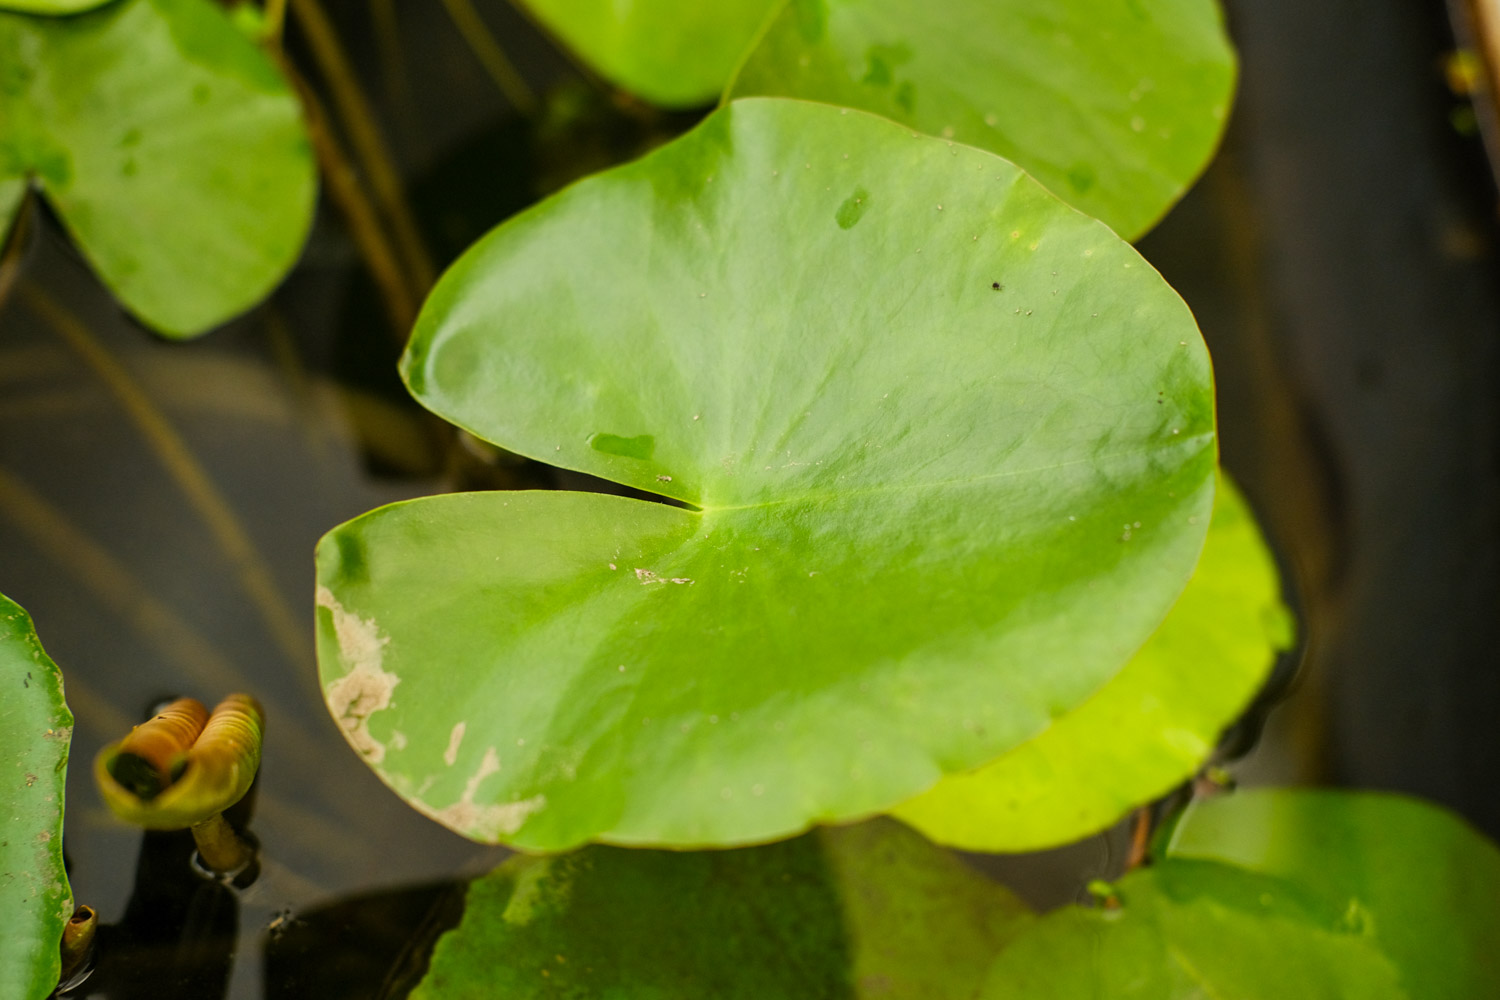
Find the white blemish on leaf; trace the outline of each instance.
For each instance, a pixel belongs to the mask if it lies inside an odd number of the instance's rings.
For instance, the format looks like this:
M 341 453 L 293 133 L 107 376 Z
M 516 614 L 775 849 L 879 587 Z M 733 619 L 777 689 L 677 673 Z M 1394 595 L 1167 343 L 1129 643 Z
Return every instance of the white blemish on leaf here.
M 399 675 L 383 670 L 383 651 L 390 638 L 381 637 L 375 619 L 362 619 L 345 609 L 329 589 L 319 586 L 316 597 L 317 605 L 330 610 L 341 661 L 349 672 L 325 687 L 325 699 L 333 716 L 337 719 L 351 745 L 373 763 L 381 763 L 387 748 L 369 733 L 369 719 L 375 713 L 390 707 L 393 689 L 400 681 Z
M 466 729 L 466 722 L 461 721 L 454 726 L 450 734 L 449 742 L 443 756 L 445 762 L 449 767 L 455 763 Z
M 485 779 L 502 769 L 495 747 L 491 746 L 486 751 L 479 767 L 468 780 L 459 801 L 443 809 L 433 810 L 418 802 L 422 809 L 438 821 L 463 834 L 482 841 L 492 841 L 519 830 L 529 816 L 545 807 L 546 799 L 543 794 L 508 803 L 490 804 L 476 803 L 480 787 Z

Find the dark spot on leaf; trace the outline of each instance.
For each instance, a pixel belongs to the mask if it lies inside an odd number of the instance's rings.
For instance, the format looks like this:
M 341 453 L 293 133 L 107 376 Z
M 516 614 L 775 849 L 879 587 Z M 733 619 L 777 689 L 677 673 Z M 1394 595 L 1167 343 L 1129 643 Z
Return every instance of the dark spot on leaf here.
M 605 433 L 596 433 L 590 437 L 589 444 L 595 450 L 603 453 L 641 460 L 649 460 L 654 452 L 654 437 L 650 435 L 641 435 L 629 437 Z
M 120 146 L 123 148 L 133 147 L 139 143 L 142 137 L 139 129 L 132 127 L 123 134 L 120 140 Z
M 1082 193 L 1087 191 L 1094 186 L 1097 178 L 1095 171 L 1089 164 L 1081 163 L 1073 166 L 1068 173 L 1067 177 L 1070 184 L 1077 192 Z
M 192 98 L 195 103 L 202 104 L 207 103 L 211 96 L 211 89 L 206 83 L 198 83 L 193 87 L 192 94 Z
M 1002 291 L 1004 287 L 1002 284 L 997 281 L 993 282 L 991 286 L 993 290 L 998 291 Z
M 838 209 L 835 218 L 841 229 L 847 230 L 857 224 L 867 209 L 870 197 L 869 192 L 861 186 L 845 199 Z

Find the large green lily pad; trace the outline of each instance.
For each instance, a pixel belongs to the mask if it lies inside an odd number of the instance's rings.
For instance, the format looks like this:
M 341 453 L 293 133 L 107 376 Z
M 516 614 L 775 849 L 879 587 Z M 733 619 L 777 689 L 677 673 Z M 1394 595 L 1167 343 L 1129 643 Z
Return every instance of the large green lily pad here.
M 694 0 L 520 0 L 520 4 L 605 79 L 655 104 L 670 107 L 688 107 L 711 103 L 719 94 L 778 0 L 716 0 L 710 4 Z
M 639 161 L 579 184 L 493 231 L 449 270 L 425 306 L 402 369 L 415 395 L 438 414 L 510 450 L 678 500 L 691 508 L 603 494 L 534 492 L 449 495 L 385 507 L 334 530 L 319 544 L 319 660 L 327 701 L 355 748 L 411 804 L 468 836 L 547 851 L 591 839 L 682 846 L 757 842 L 880 811 L 1032 738 L 1103 685 L 1143 643 L 1187 581 L 1209 523 L 1215 455 L 1209 361 L 1186 307 L 1131 248 L 994 155 L 919 136 L 874 116 L 803 102 L 752 99 L 718 111 L 693 132 Z
M 1500 965 L 1493 944 L 1500 939 L 1500 852 L 1461 821 L 1431 806 L 1387 795 L 1311 791 L 1258 790 L 1196 805 L 1180 823 L 1163 860 L 1123 878 L 1114 889 L 1115 908 L 1070 908 L 1047 916 L 999 956 L 981 998 L 1113 998 L 1268 1000 L 1286 998 L 1473 998 L 1500 995 Z
M 74 719 L 64 700 L 61 672 L 43 651 L 26 611 L 0 595 L 0 681 L 6 692 L 0 699 L 0 815 L 5 833 L 0 838 L 0 979 L 0 995 L 26 1000 L 41 1000 L 56 988 L 60 971 L 60 939 L 73 910 L 72 895 L 62 859 L 62 831 L 65 773 Z
M 105 284 L 145 323 L 174 337 L 196 334 L 243 311 L 265 296 L 297 258 L 310 222 L 316 183 L 313 159 L 296 98 L 268 56 L 234 27 L 219 6 L 199 0 L 124 0 L 68 19 L 0 12 L 0 185 L 25 177 L 41 189 Z
M 766 31 L 729 88 L 730 96 L 777 95 L 810 98 L 873 111 L 932 134 L 992 150 L 1018 163 L 1063 198 L 1134 240 L 1156 222 L 1206 166 L 1222 133 L 1234 89 L 1236 65 L 1217 0 L 1048 0 L 951 0 L 942 4 L 905 0 L 789 0 Z
M 970 1000 L 995 954 L 1032 918 L 1017 897 L 892 821 L 877 821 L 850 828 L 826 830 L 781 844 L 731 851 L 688 853 L 592 848 L 555 858 L 515 857 L 470 887 L 462 924 L 437 943 L 427 977 L 412 994 L 413 1000 L 463 1000 L 473 998 L 609 997 L 618 1000 L 763 1000 L 767 998 L 884 998 L 888 1000 Z
M 1224 729 L 1245 707 L 1264 682 L 1278 654 L 1292 643 L 1292 621 L 1281 601 L 1277 568 L 1238 489 L 1221 477 L 1207 540 L 1195 574 L 1165 621 L 1132 660 L 1105 688 L 1040 736 L 975 772 L 943 778 L 932 790 L 893 811 L 935 841 L 970 850 L 1024 852 L 1066 844 L 1110 826 L 1130 809 L 1160 796 L 1193 775 L 1207 761 Z

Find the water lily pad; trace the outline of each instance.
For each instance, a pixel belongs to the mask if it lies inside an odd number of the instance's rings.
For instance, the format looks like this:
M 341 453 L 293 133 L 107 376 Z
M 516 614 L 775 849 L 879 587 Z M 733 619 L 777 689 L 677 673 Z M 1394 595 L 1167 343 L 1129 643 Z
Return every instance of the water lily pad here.
M 520 0 L 520 4 L 605 79 L 655 104 L 670 107 L 689 107 L 712 102 L 719 94 L 778 0 L 717 0 L 711 4 L 690 0 Z
M 1500 930 L 1500 851 L 1457 819 L 1437 808 L 1394 796 L 1301 790 L 1257 790 L 1197 804 L 1182 818 L 1163 859 L 1120 880 L 1104 907 L 1064 909 L 1042 919 L 998 957 L 981 998 L 1114 998 L 1272 1000 L 1283 998 L 1465 998 L 1498 995 L 1500 967 L 1493 945 Z
M 415 1000 L 584 996 L 647 1000 L 762 1000 L 769 997 L 884 998 L 891 1000 L 969 1000 L 994 956 L 1031 917 L 1017 897 L 890 820 L 850 828 L 827 830 L 781 844 L 731 851 L 694 853 L 634 851 L 599 846 L 555 858 L 515 857 L 470 887 L 462 924 L 437 943 L 428 975 L 411 996 Z
M 1289 791 L 1255 790 L 1196 804 L 1175 830 L 1167 850 L 1172 857 L 1220 862 L 1296 884 L 1327 899 L 1350 920 L 1358 920 L 1400 970 L 1402 980 L 1413 997 L 1453 1000 L 1500 995 L 1500 956 L 1494 945 L 1500 938 L 1500 849 L 1456 816 L 1431 805 L 1396 795 L 1305 790 Z
M 0 185 L 25 176 L 41 189 L 105 284 L 145 323 L 172 336 L 196 334 L 243 311 L 264 297 L 295 261 L 310 223 L 316 183 L 314 166 L 297 99 L 268 56 L 234 27 L 220 7 L 202 0 L 120 0 L 96 11 L 63 19 L 0 12 Z
M 0 815 L 4 816 L 5 835 L 0 838 L 0 926 L 0 995 L 27 1000 L 42 1000 L 56 987 L 60 970 L 60 939 L 73 910 L 72 895 L 63 863 L 62 840 L 64 782 L 73 718 L 64 700 L 61 672 L 43 651 L 26 611 L 0 595 L 0 680 L 7 692 L 0 700 L 0 760 L 4 768 L 0 788 Z
M 1108 4 L 1085 0 L 953 0 L 940 4 L 901 0 L 790 0 L 768 28 L 730 86 L 729 95 L 780 95 L 815 99 L 876 112 L 926 132 L 994 151 L 1018 163 L 1060 196 L 1133 240 L 1151 227 L 1207 165 L 1222 133 L 1234 89 L 1236 65 L 1217 0 L 1133 0 Z
M 509 450 L 680 501 L 685 507 L 601 494 L 536 492 L 451 495 L 385 507 L 336 529 L 319 544 L 319 661 L 326 698 L 355 748 L 412 805 L 471 837 L 555 850 L 590 839 L 683 846 L 758 842 L 891 808 L 949 773 L 979 766 L 1032 737 L 1098 689 L 1144 642 L 1188 580 L 1209 522 L 1215 453 L 1209 361 L 1186 307 L 1130 247 L 995 156 L 920 136 L 877 117 L 800 101 L 738 101 L 649 157 L 581 183 L 493 231 L 449 270 L 424 308 L 403 367 L 414 394 L 436 413 Z
M 946 777 L 927 793 L 896 809 L 893 813 L 938 842 L 978 851 L 1033 851 L 1068 843 L 1110 826 L 1132 808 L 1160 796 L 1193 775 L 1207 761 L 1224 728 L 1239 714 L 1264 682 L 1279 652 L 1291 645 L 1293 623 L 1281 601 L 1277 569 L 1238 490 L 1221 477 L 1207 540 L 1194 576 L 1164 622 L 1131 661 L 1106 687 L 1039 737 L 973 773 Z

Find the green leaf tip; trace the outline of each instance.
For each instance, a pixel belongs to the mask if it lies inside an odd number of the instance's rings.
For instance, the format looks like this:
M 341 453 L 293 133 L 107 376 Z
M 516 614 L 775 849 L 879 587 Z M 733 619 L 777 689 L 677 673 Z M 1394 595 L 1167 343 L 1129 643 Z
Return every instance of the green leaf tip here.
M 63 19 L 0 11 L 0 122 L 0 222 L 9 214 L 12 183 L 29 178 L 50 205 L 104 284 L 142 322 L 169 337 L 192 337 L 245 311 L 265 297 L 297 259 L 311 223 L 317 184 L 315 163 L 299 100 L 271 57 L 240 32 L 220 5 L 202 0 L 119 0 Z

